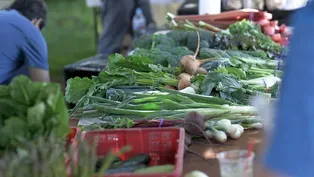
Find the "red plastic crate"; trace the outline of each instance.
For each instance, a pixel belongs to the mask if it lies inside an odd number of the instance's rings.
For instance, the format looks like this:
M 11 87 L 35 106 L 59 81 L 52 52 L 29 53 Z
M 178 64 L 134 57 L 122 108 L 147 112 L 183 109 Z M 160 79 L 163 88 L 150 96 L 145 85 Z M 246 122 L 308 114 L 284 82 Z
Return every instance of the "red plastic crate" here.
M 96 136 L 98 141 L 97 152 L 99 157 L 105 156 L 109 150 L 117 150 L 127 145 L 132 147 L 132 151 L 126 153 L 124 158 L 126 159 L 140 153 L 146 153 L 150 155 L 151 159 L 150 165 L 155 165 L 172 164 L 175 166 L 175 170 L 170 173 L 148 174 L 135 174 L 129 173 L 110 175 L 105 175 L 105 177 L 179 177 L 182 175 L 184 152 L 184 129 L 180 128 L 175 128 L 158 128 L 140 129 L 136 128 L 132 129 L 121 129 L 111 130 L 93 131 L 83 132 L 82 135 L 84 139 L 93 140 Z

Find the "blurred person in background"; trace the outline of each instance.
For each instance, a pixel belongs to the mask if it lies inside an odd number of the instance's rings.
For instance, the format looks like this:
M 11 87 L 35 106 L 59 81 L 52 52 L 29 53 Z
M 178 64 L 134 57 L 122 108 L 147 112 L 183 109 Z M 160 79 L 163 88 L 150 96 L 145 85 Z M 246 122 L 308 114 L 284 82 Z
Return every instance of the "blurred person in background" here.
M 141 8 L 146 21 L 146 26 L 150 26 L 154 24 L 154 22 L 151 9 L 151 5 L 149 0 L 102 0 L 103 2 L 102 16 L 103 24 L 103 30 L 99 40 L 98 49 L 98 54 L 103 54 L 105 59 L 111 54 L 116 53 L 120 53 L 122 45 L 125 35 L 129 34 L 133 37 L 132 21 L 135 14 L 137 8 Z
M 289 56 L 285 59 L 284 74 L 281 89 L 281 93 L 277 107 L 276 106 L 274 125 L 265 155 L 264 164 L 269 173 L 260 176 L 267 177 L 314 177 L 314 103 L 314 44 L 313 46 L 314 38 L 313 32 L 314 30 L 314 3 L 312 0 L 307 6 L 299 10 L 292 16 L 293 32 L 289 49 Z
M 46 22 L 47 8 L 45 2 L 42 0 L 15 0 L 11 6 L 7 9 L 0 11 L 0 63 L 0 84 L 9 84 L 14 77 L 18 75 L 27 75 L 34 81 L 50 82 L 48 59 L 46 42 L 40 30 L 44 27 Z

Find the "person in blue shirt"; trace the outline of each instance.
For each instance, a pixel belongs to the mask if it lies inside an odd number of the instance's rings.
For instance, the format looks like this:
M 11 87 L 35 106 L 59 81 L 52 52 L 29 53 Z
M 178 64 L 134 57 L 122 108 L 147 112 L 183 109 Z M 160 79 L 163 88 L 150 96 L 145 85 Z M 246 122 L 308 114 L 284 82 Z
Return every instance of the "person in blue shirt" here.
M 288 56 L 285 60 L 284 76 L 282 82 L 281 93 L 277 107 L 275 117 L 275 123 L 272 132 L 272 136 L 269 141 L 269 146 L 266 151 L 264 165 L 269 173 L 263 176 L 272 177 L 314 177 L 314 33 L 314 23 L 313 19 L 314 15 L 314 2 L 312 1 L 305 7 L 299 10 L 293 15 L 292 19 L 294 30 L 290 43 Z
M 47 10 L 46 3 L 42 0 L 15 0 L 8 9 L 0 10 L 0 84 L 9 84 L 14 77 L 18 75 L 28 75 L 33 81 L 50 82 L 47 47 L 45 40 L 40 30 L 45 26 Z

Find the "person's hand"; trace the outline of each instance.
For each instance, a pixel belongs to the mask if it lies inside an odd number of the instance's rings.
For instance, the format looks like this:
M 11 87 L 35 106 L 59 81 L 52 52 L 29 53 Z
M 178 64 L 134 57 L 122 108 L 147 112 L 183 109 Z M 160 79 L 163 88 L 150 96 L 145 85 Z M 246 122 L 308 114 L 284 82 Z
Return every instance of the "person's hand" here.
M 41 19 L 34 19 L 31 21 L 39 30 L 41 25 L 41 24 L 43 21 L 43 19 L 39 18 Z

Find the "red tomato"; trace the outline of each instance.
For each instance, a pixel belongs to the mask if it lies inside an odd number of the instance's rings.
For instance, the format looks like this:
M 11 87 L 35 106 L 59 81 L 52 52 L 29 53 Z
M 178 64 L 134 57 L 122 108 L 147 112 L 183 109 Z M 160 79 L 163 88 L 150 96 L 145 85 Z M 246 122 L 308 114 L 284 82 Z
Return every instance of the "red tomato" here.
M 272 37 L 271 37 L 273 41 L 278 42 L 280 42 L 282 38 L 280 33 L 275 33 L 277 34 L 272 35 Z
M 270 26 L 264 26 L 263 29 L 264 33 L 267 35 L 271 36 L 275 34 L 275 28 Z

